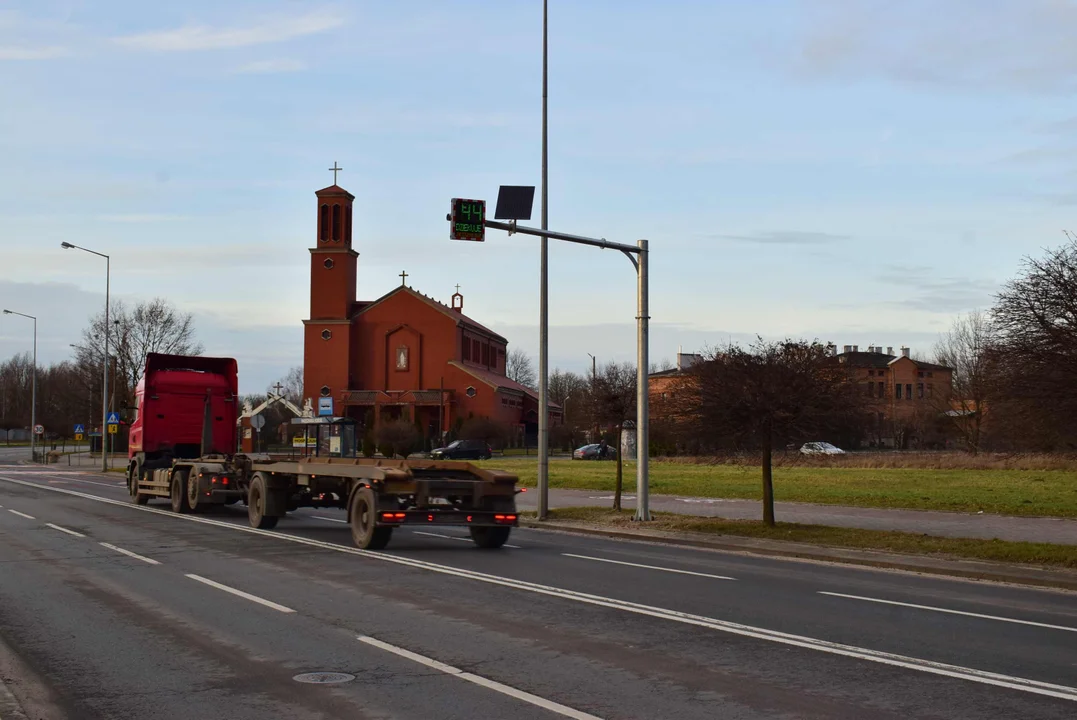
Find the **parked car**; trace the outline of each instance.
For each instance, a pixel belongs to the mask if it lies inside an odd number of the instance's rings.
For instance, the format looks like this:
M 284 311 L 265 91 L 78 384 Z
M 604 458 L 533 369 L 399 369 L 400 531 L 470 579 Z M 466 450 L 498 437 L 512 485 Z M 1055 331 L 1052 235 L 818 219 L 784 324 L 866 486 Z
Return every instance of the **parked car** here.
M 431 453 L 432 459 L 449 459 L 453 460 L 464 459 L 476 459 L 483 460 L 492 458 L 492 448 L 487 442 L 480 440 L 456 440 L 445 447 L 434 449 Z
M 801 446 L 800 453 L 804 454 L 813 455 L 821 454 L 824 455 L 838 455 L 845 454 L 845 451 L 827 442 L 808 442 Z
M 608 445 L 604 446 L 600 444 L 588 444 L 576 449 L 572 456 L 574 460 L 597 460 L 614 459 L 616 456 L 616 449 Z

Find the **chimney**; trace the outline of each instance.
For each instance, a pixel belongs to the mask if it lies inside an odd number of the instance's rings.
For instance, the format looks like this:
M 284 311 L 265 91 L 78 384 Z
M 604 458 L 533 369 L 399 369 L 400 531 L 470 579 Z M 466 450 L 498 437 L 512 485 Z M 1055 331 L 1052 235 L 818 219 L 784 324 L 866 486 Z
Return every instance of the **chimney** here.
M 892 356 L 893 354 L 893 347 L 889 345 L 886 349 L 886 354 Z
M 853 352 L 859 352 L 859 347 L 858 345 L 854 345 L 853 348 Z
M 910 357 L 910 348 L 908 347 L 903 346 L 901 347 L 901 351 L 902 357 L 906 358 Z
M 848 353 L 852 352 L 852 346 L 848 345 L 844 345 L 844 353 Z

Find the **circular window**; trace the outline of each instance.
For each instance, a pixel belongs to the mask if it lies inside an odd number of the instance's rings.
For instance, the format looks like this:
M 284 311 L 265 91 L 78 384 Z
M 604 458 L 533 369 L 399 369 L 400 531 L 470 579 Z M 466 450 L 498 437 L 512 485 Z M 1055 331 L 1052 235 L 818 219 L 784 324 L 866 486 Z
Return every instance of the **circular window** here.
M 465 392 L 468 397 L 472 398 L 476 396 L 477 392 L 476 388 L 472 386 L 467 387 Z
M 323 264 L 326 269 L 331 269 L 333 268 L 335 263 L 334 262 L 331 258 L 326 258 L 328 259 L 325 259 Z
M 321 334 L 322 339 L 327 341 L 327 340 L 331 339 L 332 335 L 332 332 L 328 329 L 324 329 Z
M 328 397 L 331 393 L 330 387 L 326 385 L 321 387 L 320 391 L 321 397 Z

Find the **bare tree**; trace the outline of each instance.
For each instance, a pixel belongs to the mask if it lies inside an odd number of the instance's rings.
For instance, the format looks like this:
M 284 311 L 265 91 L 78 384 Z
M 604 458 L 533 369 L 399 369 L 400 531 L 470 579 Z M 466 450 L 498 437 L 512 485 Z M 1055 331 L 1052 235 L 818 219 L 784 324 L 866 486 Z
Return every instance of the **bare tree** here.
M 986 410 L 990 385 L 988 352 L 993 343 L 993 331 L 989 316 L 985 313 L 976 311 L 955 320 L 950 330 L 942 334 L 934 349 L 936 362 L 952 369 L 952 387 L 950 392 L 941 392 L 936 395 L 936 408 L 952 420 L 969 452 L 976 453 L 980 450 L 982 442 L 983 417 Z
M 550 399 L 555 403 L 561 406 L 564 412 L 564 424 L 573 427 L 586 417 L 590 406 L 591 380 L 570 371 L 555 369 L 549 376 L 549 389 Z
M 794 441 L 816 440 L 834 437 L 863 421 L 863 394 L 848 368 L 829 355 L 825 345 L 815 342 L 787 340 L 768 344 L 760 338 L 747 350 L 734 345 L 704 354 L 704 359 L 689 370 L 695 392 L 682 394 L 681 417 L 692 417 L 693 421 L 683 425 L 708 447 L 760 451 L 762 455 L 763 504 L 764 522 L 770 526 L 775 524 L 772 467 L 772 448 Z
M 506 374 L 508 378 L 529 388 L 534 388 L 537 383 L 537 374 L 531 357 L 521 349 L 515 348 L 508 353 L 506 360 Z
M 596 415 L 599 421 L 614 426 L 616 433 L 616 479 L 613 508 L 621 511 L 621 500 L 623 485 L 623 464 L 622 449 L 624 423 L 635 418 L 637 379 L 635 367 L 628 363 L 621 364 L 613 362 L 606 365 L 595 381 L 594 404 Z

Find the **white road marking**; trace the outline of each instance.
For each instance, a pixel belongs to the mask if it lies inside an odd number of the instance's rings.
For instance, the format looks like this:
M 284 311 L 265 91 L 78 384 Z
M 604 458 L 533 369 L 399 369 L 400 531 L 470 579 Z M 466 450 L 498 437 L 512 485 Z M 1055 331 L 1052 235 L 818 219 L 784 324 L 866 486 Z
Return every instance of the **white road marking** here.
M 348 524 L 347 520 L 323 516 L 311 515 L 312 518 L 321 520 L 326 521 L 338 523 Z
M 73 536 L 82 538 L 86 536 L 85 535 L 69 529 L 50 523 L 46 523 L 46 526 Z
M 633 567 L 694 576 L 723 580 L 736 580 L 731 577 L 705 573 L 635 563 L 610 559 L 566 553 L 562 553 L 563 556 L 568 557 L 609 563 Z
M 96 485 L 113 488 L 126 488 L 126 482 L 109 483 L 105 483 L 94 481 L 75 478 L 74 482 L 84 483 Z M 60 482 L 71 482 L 69 481 L 57 481 Z
M 186 577 L 237 596 L 273 609 L 283 613 L 294 613 L 295 610 L 234 588 L 221 584 L 209 579 L 193 574 L 186 574 Z
M 505 695 L 550 711 L 559 715 L 576 720 L 602 720 L 598 717 L 541 697 L 463 670 L 422 655 L 368 636 L 358 636 L 359 641 L 413 661 L 424 666 L 459 678 Z
M 1006 622 L 1064 631 L 1077 632 L 1077 627 L 1063 626 L 991 615 L 977 613 L 888 600 L 831 592 L 819 591 L 819 594 L 830 596 L 905 607 L 923 610 Z
M 35 517 L 21 512 L 13 509 L 9 509 L 9 512 L 24 518 L 33 520 L 37 519 Z
M 274 532 L 192 515 L 183 515 L 68 489 L 51 487 L 0 476 L 4 481 L 176 519 L 208 525 L 386 562 L 577 602 L 710 629 L 727 633 L 895 667 L 1077 702 L 1077 688 L 864 648 L 651 606 L 447 566 L 397 555 L 370 551 L 284 533 Z
M 160 565 L 160 562 L 151 558 L 145 557 L 119 547 L 101 541 L 100 545 L 109 549 L 127 556 L 144 562 L 153 565 Z
M 470 538 L 433 533 L 421 531 L 413 531 L 413 534 L 461 541 L 466 542 L 473 542 Z M 515 549 L 521 549 L 520 546 L 517 546 L 506 543 L 503 547 Z

